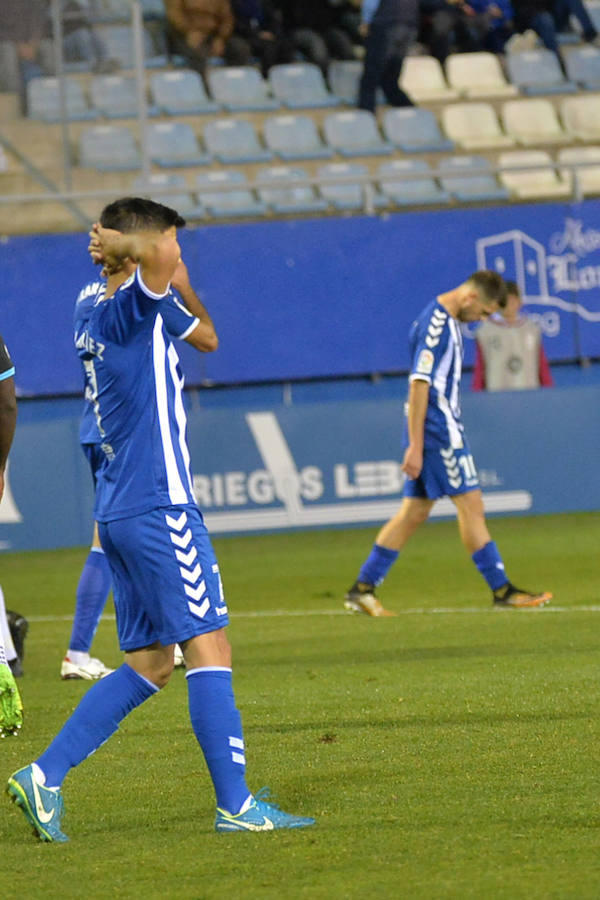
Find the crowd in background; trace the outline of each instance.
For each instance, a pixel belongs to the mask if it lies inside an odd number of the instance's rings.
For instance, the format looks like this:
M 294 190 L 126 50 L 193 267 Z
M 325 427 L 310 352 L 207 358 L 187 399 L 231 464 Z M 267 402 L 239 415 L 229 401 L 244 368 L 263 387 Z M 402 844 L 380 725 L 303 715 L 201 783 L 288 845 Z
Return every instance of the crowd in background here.
M 377 88 L 382 88 L 390 105 L 405 105 L 411 102 L 397 86 L 405 55 L 418 52 L 432 55 L 443 64 L 449 53 L 486 50 L 501 54 L 507 49 L 524 49 L 538 40 L 561 59 L 559 33 L 569 30 L 573 19 L 577 21 L 582 40 L 599 45 L 599 36 L 582 0 L 388 0 L 163 0 L 164 7 L 154 12 L 152 25 L 169 56 L 204 74 L 209 65 L 258 65 L 265 77 L 272 65 L 297 61 L 315 63 L 326 77 L 330 60 L 364 59 L 365 69 L 356 105 L 373 110 Z M 16 46 L 22 84 L 32 77 L 49 73 L 38 51 L 42 40 L 52 36 L 51 0 L 0 0 L 0 32 L 3 41 Z M 97 26 L 103 8 L 101 0 L 61 0 L 63 51 L 66 61 L 87 60 L 91 71 L 108 72 L 118 69 L 118 62 L 110 58 Z M 124 18 L 128 11 L 123 3 Z

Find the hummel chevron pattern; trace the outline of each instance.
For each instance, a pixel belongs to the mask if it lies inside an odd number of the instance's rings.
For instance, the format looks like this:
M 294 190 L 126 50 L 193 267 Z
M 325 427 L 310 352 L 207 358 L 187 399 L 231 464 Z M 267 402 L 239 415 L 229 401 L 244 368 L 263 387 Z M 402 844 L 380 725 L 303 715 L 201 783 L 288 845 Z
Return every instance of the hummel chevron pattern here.
M 176 560 L 180 563 L 179 569 L 181 576 L 185 583 L 184 588 L 186 595 L 190 598 L 188 606 L 193 615 L 203 618 L 211 606 L 208 597 L 202 602 L 200 602 L 206 591 L 206 583 L 202 576 L 202 569 L 197 559 L 197 551 L 192 542 L 192 535 L 191 530 L 188 526 L 188 519 L 185 510 L 178 518 L 165 514 L 165 520 L 170 530 L 170 537 L 175 549 Z
M 447 450 L 441 449 L 440 451 L 447 473 L 450 485 L 454 488 L 458 488 L 462 482 L 462 478 L 459 466 L 452 448 L 445 449 Z
M 426 345 L 430 348 L 437 346 L 445 324 L 447 319 L 447 314 L 435 309 L 432 315 L 425 340 Z

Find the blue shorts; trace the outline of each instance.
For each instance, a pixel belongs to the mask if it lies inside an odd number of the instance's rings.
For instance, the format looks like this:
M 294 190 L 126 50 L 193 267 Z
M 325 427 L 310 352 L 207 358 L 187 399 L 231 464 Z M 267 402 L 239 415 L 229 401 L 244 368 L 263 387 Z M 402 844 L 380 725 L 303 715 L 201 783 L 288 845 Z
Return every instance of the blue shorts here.
M 217 561 L 199 509 L 193 506 L 176 506 L 157 509 L 140 515 L 99 524 L 100 540 L 112 571 L 118 636 L 121 649 L 126 652 L 146 647 L 158 641 L 164 645 L 182 642 L 194 636 L 216 630 L 228 624 L 227 606 L 224 599 Z
M 479 488 L 479 482 L 471 451 L 465 441 L 461 449 L 439 447 L 425 450 L 422 470 L 420 476 L 416 479 L 406 479 L 404 486 L 404 497 L 426 498 L 434 500 L 446 496 L 452 496 L 468 492 Z

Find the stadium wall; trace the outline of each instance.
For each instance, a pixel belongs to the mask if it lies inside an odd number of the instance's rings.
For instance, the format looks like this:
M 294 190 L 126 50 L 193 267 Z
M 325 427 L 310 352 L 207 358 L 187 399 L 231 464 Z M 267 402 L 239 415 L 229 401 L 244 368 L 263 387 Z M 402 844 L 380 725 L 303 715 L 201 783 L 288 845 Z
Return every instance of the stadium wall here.
M 356 392 L 351 385 L 324 385 L 319 397 L 314 389 L 300 401 L 276 386 L 236 391 L 192 391 L 189 395 L 189 436 L 196 493 L 212 534 L 227 534 L 382 522 L 398 507 L 403 479 L 399 466 L 404 378 L 392 384 L 374 384 Z M 600 443 L 600 383 L 535 391 L 492 394 L 464 394 L 464 417 L 481 480 L 487 509 L 490 514 L 550 513 L 600 509 L 600 467 L 597 460 Z M 79 399 L 28 400 L 20 404 L 19 423 L 10 459 L 6 491 L 0 507 L 0 548 L 20 550 L 84 545 L 90 541 L 94 496 L 86 461 L 78 446 Z M 449 501 L 439 501 L 433 515 L 453 515 Z
M 550 361 L 600 358 L 600 199 L 576 204 L 533 204 L 353 217 L 206 226 L 183 231 L 180 240 L 193 283 L 202 293 L 222 339 L 218 353 L 203 357 L 184 347 L 181 354 L 188 385 L 246 383 L 397 372 L 408 369 L 407 331 L 414 317 L 428 299 L 459 283 L 470 271 L 487 266 L 520 283 L 528 312 L 540 320 Z M 81 374 L 72 348 L 71 325 L 74 300 L 83 284 L 96 274 L 88 261 L 86 234 L 4 238 L 0 243 L 0 281 L 3 291 L 1 330 L 17 366 L 17 385 L 21 396 L 64 395 L 81 391 Z M 472 333 L 466 332 L 466 365 L 473 359 Z

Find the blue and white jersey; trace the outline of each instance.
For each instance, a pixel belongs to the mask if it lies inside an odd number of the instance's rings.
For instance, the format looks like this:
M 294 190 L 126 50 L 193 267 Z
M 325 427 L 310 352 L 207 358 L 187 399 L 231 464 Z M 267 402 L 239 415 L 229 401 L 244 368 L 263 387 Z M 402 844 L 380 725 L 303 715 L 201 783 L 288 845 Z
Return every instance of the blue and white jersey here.
M 183 380 L 176 351 L 167 334 L 160 313 L 168 293 L 156 295 L 145 286 L 138 269 L 109 299 L 102 299 L 94 305 L 87 320 L 75 334 L 75 345 L 86 372 L 86 383 L 105 460 L 98 473 L 94 518 L 101 522 L 132 516 L 163 506 L 195 504 L 186 437 L 186 418 L 183 401 Z
M 193 331 L 199 321 L 181 302 L 171 290 L 161 304 L 161 315 L 167 332 L 170 337 L 183 340 Z M 77 298 L 74 311 L 74 331 L 75 335 L 83 330 L 95 305 L 103 300 L 105 293 L 106 282 L 102 280 L 92 280 L 83 287 Z M 84 396 L 85 402 L 79 429 L 79 439 L 81 444 L 90 444 L 101 443 L 101 438 L 99 433 L 93 406 L 93 399 L 90 386 L 85 379 Z
M 15 369 L 7 347 L 0 334 L 0 381 L 14 376 L 15 372 Z
M 424 448 L 451 447 L 457 449 L 463 447 L 463 426 L 460 420 L 461 412 L 459 395 L 463 357 L 463 346 L 459 323 L 435 300 L 426 307 L 411 327 L 409 335 L 411 366 L 409 381 L 424 380 L 430 384 L 425 424 Z

